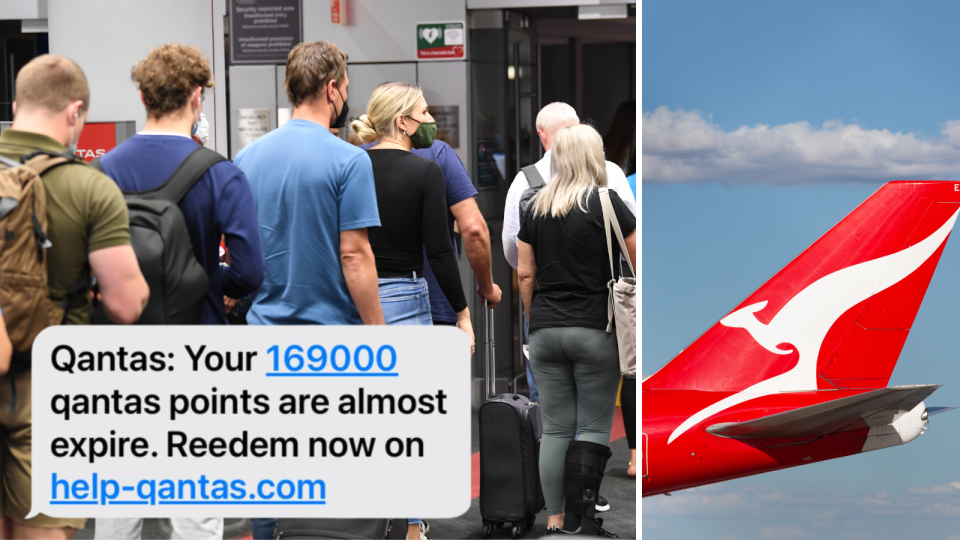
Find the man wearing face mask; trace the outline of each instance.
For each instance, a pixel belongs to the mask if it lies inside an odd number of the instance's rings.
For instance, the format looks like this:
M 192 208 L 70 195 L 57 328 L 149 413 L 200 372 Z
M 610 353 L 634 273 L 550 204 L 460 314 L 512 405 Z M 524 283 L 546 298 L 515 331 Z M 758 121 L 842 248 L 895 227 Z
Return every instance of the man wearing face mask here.
M 349 80 L 346 71 L 348 55 L 334 44 L 322 41 L 300 43 L 289 52 L 284 83 L 288 99 L 294 107 L 291 120 L 241 150 L 234 161 L 247 175 L 254 191 L 267 263 L 267 276 L 247 315 L 248 324 L 272 325 L 347 324 L 383 325 L 384 319 L 379 300 L 377 272 L 366 230 L 380 225 L 371 163 L 367 153 L 332 134 L 330 130 L 345 126 Z M 276 518 L 252 519 L 254 540 L 272 539 Z
M 282 325 L 325 324 L 385 324 L 377 292 L 377 273 L 366 229 L 380 225 L 372 168 L 367 153 L 333 135 L 329 129 L 344 127 L 348 112 L 347 54 L 331 42 L 300 42 L 288 55 L 284 85 L 290 102 L 294 107 L 291 120 L 242 149 L 234 160 L 250 180 L 255 197 L 267 263 L 267 276 L 247 315 L 248 324 Z
M 132 79 L 137 85 L 147 113 L 147 121 L 143 130 L 106 154 L 101 160 L 102 169 L 125 191 L 141 192 L 156 189 L 166 182 L 198 146 L 190 137 L 199 131 L 204 89 L 214 85 L 209 65 L 199 48 L 177 44 L 167 44 L 153 49 L 132 68 Z M 194 255 L 210 280 L 199 324 L 227 324 L 223 296 L 238 298 L 255 291 L 263 280 L 264 265 L 251 190 L 244 174 L 233 164 L 225 160 L 211 165 L 193 185 L 179 203 L 190 238 Z M 173 538 L 220 539 L 223 533 L 223 520 L 218 518 L 188 519 L 172 519 Z M 141 519 L 97 519 L 95 538 L 112 539 L 139 539 L 142 526 Z M 220 235 L 225 237 L 232 264 L 224 267 L 219 264 Z
M 136 192 L 156 189 L 165 183 L 197 147 L 191 136 L 204 134 L 202 112 L 204 90 L 213 85 L 211 70 L 202 52 L 195 47 L 176 44 L 167 44 L 153 49 L 132 68 L 132 75 L 147 113 L 147 121 L 143 130 L 106 154 L 100 161 L 104 171 L 115 180 L 122 190 Z M 209 286 L 200 317 L 200 324 L 227 324 L 224 297 L 241 298 L 255 291 L 263 280 L 264 264 L 252 193 L 244 172 L 225 159 L 210 166 L 186 193 L 179 205 L 184 217 L 195 257 L 209 277 Z M 231 263 L 228 267 L 218 264 L 221 234 L 231 255 Z
M 193 130 L 191 137 L 196 143 L 202 146 L 205 146 L 209 137 L 209 124 L 203 112 L 200 113 L 200 118 Z

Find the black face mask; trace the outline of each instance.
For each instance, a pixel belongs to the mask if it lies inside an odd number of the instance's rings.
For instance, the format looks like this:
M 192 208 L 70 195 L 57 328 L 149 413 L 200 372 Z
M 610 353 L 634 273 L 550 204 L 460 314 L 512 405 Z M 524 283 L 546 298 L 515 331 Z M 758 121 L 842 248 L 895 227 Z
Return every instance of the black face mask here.
M 339 111 L 338 115 L 330 127 L 333 128 L 343 128 L 346 124 L 349 108 L 346 101 L 338 89 L 338 93 L 343 101 L 343 106 L 341 111 Z M 336 108 L 334 104 L 334 109 L 336 113 Z

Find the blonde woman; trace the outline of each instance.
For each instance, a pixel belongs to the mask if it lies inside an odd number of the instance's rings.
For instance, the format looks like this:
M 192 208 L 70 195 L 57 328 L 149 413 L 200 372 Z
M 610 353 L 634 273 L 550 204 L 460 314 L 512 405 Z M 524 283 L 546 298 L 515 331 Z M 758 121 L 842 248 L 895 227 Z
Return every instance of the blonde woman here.
M 469 335 L 473 346 L 474 335 L 454 249 L 448 234 L 446 191 L 442 169 L 436 163 L 410 153 L 412 148 L 428 148 L 433 144 L 437 131 L 435 121 L 429 113 L 422 91 L 418 86 L 404 83 L 386 83 L 376 88 L 368 101 L 367 112 L 350 125 L 363 144 L 378 139 L 380 143 L 368 150 L 373 169 L 381 227 L 369 229 L 369 240 L 374 256 L 378 276 L 380 301 L 386 324 L 432 325 L 427 283 L 423 277 L 424 251 L 441 289 L 457 314 L 457 326 Z M 420 538 L 420 519 L 411 519 L 407 538 Z
M 529 320 L 531 366 L 538 385 L 543 418 L 543 433 L 540 452 L 540 474 L 548 515 L 548 535 L 563 530 L 608 535 L 594 513 L 603 470 L 610 453 L 608 446 L 620 376 L 616 333 L 606 333 L 609 269 L 605 230 L 598 189 L 608 184 L 601 137 L 591 126 L 575 125 L 560 129 L 553 140 L 550 182 L 533 198 L 521 221 L 518 246 L 518 274 L 520 291 Z M 631 260 L 635 262 L 636 218 L 612 189 L 609 195 L 623 233 Z

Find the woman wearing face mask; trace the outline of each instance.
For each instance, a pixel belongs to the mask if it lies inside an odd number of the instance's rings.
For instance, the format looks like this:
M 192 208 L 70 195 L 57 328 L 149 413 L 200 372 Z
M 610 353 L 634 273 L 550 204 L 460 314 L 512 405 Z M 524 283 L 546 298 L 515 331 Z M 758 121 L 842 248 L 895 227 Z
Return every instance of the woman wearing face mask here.
M 367 113 L 350 125 L 363 143 L 378 139 L 380 143 L 368 150 L 373 168 L 381 226 L 369 229 L 369 240 L 375 259 L 379 280 L 379 295 L 386 324 L 432 325 L 427 282 L 423 278 L 423 249 L 442 289 L 457 313 L 458 321 L 456 325 L 468 334 L 473 344 L 474 336 L 454 250 L 447 232 L 445 185 L 442 169 L 436 163 L 410 153 L 411 148 L 428 148 L 433 144 L 437 129 L 434 120 L 429 113 L 421 90 L 418 86 L 402 83 L 386 83 L 375 89 L 368 103 Z M 421 538 L 419 519 L 411 519 L 407 538 Z
M 380 143 L 368 150 L 374 171 L 381 227 L 369 229 L 369 240 L 375 256 L 380 285 L 381 304 L 387 324 L 432 324 L 426 283 L 423 277 L 423 248 L 443 291 L 457 312 L 458 326 L 473 339 L 473 331 L 454 250 L 447 233 L 445 187 L 442 170 L 436 163 L 412 154 L 411 148 L 429 148 L 433 143 L 437 130 L 419 86 L 402 83 L 386 83 L 375 89 L 370 98 L 366 114 L 350 125 L 363 143 L 378 139 Z

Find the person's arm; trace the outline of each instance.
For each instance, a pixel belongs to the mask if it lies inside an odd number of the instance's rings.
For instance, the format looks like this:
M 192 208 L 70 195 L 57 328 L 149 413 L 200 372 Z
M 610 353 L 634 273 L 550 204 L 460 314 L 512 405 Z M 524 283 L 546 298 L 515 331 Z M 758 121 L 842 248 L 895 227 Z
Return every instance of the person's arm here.
M 523 192 L 527 189 L 528 185 L 524 174 L 521 171 L 516 177 L 510 187 L 507 194 L 504 212 L 502 235 L 502 241 L 504 256 L 512 268 L 518 268 L 517 237 L 520 228 L 519 205 Z
M 493 308 L 501 301 L 502 293 L 499 287 L 493 281 L 489 230 L 474 198 L 468 198 L 450 207 L 451 212 L 455 218 L 459 228 L 465 252 L 471 267 L 477 277 L 478 285 L 477 291 L 479 295 L 487 300 L 489 307 Z
M 222 233 L 229 256 L 229 265 L 219 267 L 223 295 L 232 299 L 243 298 L 260 288 L 265 274 L 265 264 L 262 250 L 256 209 L 249 184 L 243 172 L 229 163 L 217 164 L 210 172 L 214 174 L 230 175 L 219 191 L 221 195 L 217 200 L 216 215 L 218 225 Z
M 524 310 L 529 322 L 529 317 L 532 300 L 532 295 L 535 287 L 537 266 L 532 246 L 519 239 L 518 244 L 518 285 L 524 306 Z
M 478 193 L 470 179 L 465 167 L 456 152 L 445 142 L 436 141 L 430 150 L 436 153 L 434 161 L 439 164 L 443 172 L 448 209 L 455 219 L 454 226 L 455 231 L 462 235 L 462 243 L 469 262 L 478 280 L 477 294 L 488 301 L 489 306 L 493 307 L 500 302 L 502 293 L 492 280 L 491 249 L 490 238 L 486 223 L 477 206 L 475 198 Z
M 110 321 L 120 324 L 132 324 L 138 320 L 149 299 L 149 288 L 142 274 L 133 248 L 130 244 L 130 227 L 127 206 L 120 190 L 116 183 L 106 175 L 91 170 L 85 207 L 88 236 L 88 260 L 92 274 L 96 276 L 105 312 Z
M 627 247 L 629 254 L 631 263 L 636 272 L 637 267 L 636 250 L 636 229 L 623 239 Z
M 428 167 L 421 174 L 421 194 L 422 198 L 421 229 L 422 239 L 428 262 L 444 295 L 448 300 L 459 318 L 456 325 L 471 337 L 471 351 L 474 347 L 474 334 L 460 275 L 456 255 L 448 234 L 446 193 L 443 174 L 439 166 L 433 163 L 427 163 Z
M 133 324 L 138 320 L 149 299 L 149 288 L 141 272 L 132 245 L 120 245 L 89 252 L 88 257 L 92 273 L 96 276 L 105 312 L 110 320 L 118 324 Z
M 385 324 L 379 297 L 378 281 L 375 260 L 368 238 L 367 228 L 340 231 L 340 256 L 341 266 L 348 290 L 358 310 L 364 325 L 381 325 Z
M 380 227 L 380 222 L 375 185 L 371 160 L 367 152 L 359 152 L 345 165 L 338 188 L 338 206 L 340 237 L 340 258 L 342 270 L 349 293 L 357 308 L 363 324 L 374 325 L 381 325 L 385 323 L 379 299 L 378 277 L 375 260 L 369 240 L 367 227 Z

